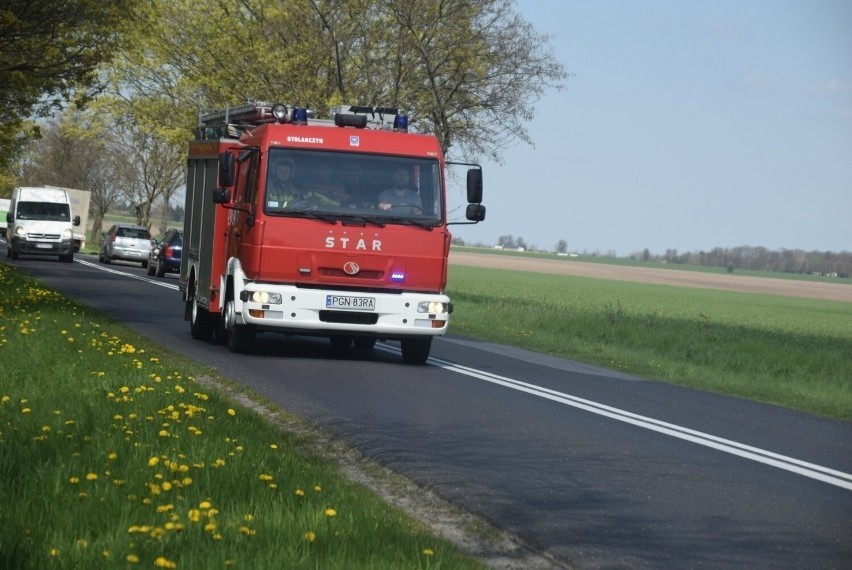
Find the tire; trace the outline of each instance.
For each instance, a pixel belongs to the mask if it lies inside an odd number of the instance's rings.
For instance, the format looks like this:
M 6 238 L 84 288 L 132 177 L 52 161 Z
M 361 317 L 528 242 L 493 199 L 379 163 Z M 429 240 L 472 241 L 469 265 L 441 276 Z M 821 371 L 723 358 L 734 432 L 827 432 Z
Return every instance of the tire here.
M 431 348 L 432 338 L 430 337 L 423 339 L 406 339 L 401 341 L 402 356 L 405 363 L 420 365 L 425 364 L 429 356 Z
M 149 265 L 147 260 L 141 262 L 141 267 L 144 269 L 146 269 Z
M 359 351 L 372 351 L 376 343 L 377 339 L 372 337 L 355 337 L 354 341 L 355 349 Z
M 154 272 L 157 277 L 164 277 L 165 273 L 165 269 L 161 259 L 157 258 L 155 261 L 156 265 Z M 150 273 L 150 268 L 149 270 L 149 275 Z
M 347 350 L 351 345 L 353 340 L 351 336 L 341 335 L 333 335 L 329 337 L 329 338 L 333 348 L 337 350 Z
M 72 252 L 66 255 L 59 256 L 59 260 L 62 262 L 71 263 L 73 263 L 74 257 L 74 255 L 73 250 Z
M 190 307 L 190 327 L 191 335 L 194 339 L 206 341 L 210 339 L 214 332 L 216 323 L 213 315 L 205 309 L 199 306 L 194 299 L 186 302 Z
M 225 319 L 226 339 L 228 348 L 231 352 L 238 353 L 249 353 L 254 342 L 256 334 L 256 328 L 252 325 L 240 325 L 236 324 L 235 304 L 233 299 L 228 299 L 225 308 Z
M 8 253 L 12 260 L 17 260 L 19 256 L 19 255 L 16 249 L 10 244 L 9 243 L 9 248 Z
M 155 268 L 149 263 L 147 270 L 147 272 L 146 272 L 148 276 L 153 276 L 155 273 Z

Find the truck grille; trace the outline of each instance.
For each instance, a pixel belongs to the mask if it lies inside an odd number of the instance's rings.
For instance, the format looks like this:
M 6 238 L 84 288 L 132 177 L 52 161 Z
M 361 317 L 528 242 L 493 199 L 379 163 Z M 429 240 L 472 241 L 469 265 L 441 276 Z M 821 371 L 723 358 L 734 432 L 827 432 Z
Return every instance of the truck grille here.
M 57 234 L 32 233 L 28 233 L 27 236 L 28 239 L 44 239 L 59 240 L 61 235 Z
M 368 270 L 363 270 L 355 275 L 346 274 L 342 269 L 334 268 L 324 268 L 322 267 L 318 269 L 319 274 L 326 277 L 353 278 L 363 279 L 380 280 L 383 278 L 384 273 L 380 271 Z

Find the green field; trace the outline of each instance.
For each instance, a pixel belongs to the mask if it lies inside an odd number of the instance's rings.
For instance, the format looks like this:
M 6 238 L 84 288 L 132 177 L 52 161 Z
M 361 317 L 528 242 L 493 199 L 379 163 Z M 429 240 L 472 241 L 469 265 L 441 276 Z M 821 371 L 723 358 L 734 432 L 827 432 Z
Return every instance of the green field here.
M 848 303 L 625 282 L 451 265 L 448 291 L 456 307 L 451 326 L 451 332 L 608 367 L 639 376 L 772 403 L 845 420 L 852 420 L 852 304 Z

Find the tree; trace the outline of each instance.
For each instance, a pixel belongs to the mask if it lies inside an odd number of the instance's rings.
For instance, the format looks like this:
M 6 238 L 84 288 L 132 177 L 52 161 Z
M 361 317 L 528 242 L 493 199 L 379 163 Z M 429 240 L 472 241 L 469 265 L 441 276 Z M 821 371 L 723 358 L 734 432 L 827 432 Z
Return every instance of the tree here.
M 567 253 L 568 248 L 567 241 L 563 239 L 562 239 L 557 242 L 556 247 L 556 249 L 555 247 L 557 253 L 563 253 L 561 254 Z
M 126 187 L 121 189 L 122 193 L 134 207 L 136 220 L 139 225 L 150 227 L 152 206 L 158 198 L 162 199 L 167 207 L 172 195 L 183 184 L 185 163 L 183 147 L 179 147 L 136 122 L 128 116 L 125 121 L 117 126 L 117 144 L 123 164 L 122 168 L 131 173 Z
M 462 0 L 451 2 L 428 0 L 293 0 L 287 3 L 251 0 L 198 3 L 193 0 L 174 0 L 168 3 L 151 2 L 145 26 L 138 26 L 116 65 L 116 91 L 167 98 L 173 105 L 172 121 L 191 128 L 195 110 L 238 103 L 250 97 L 310 107 L 323 113 L 334 104 L 351 103 L 398 107 L 406 110 L 418 130 L 436 133 L 446 153 L 453 147 L 465 158 L 487 157 L 500 161 L 501 150 L 519 139 L 531 143 L 525 125 L 534 114 L 534 104 L 547 88 L 560 88 L 566 73 L 548 49 L 549 36 L 537 34 L 530 24 L 513 11 L 513 0 Z
M 114 143 L 109 133 L 96 130 L 83 114 L 72 108 L 63 113 L 59 120 L 48 122 L 42 132 L 42 138 L 31 142 L 25 165 L 21 172 L 21 183 L 25 185 L 52 185 L 90 190 L 90 212 L 94 236 L 100 233 L 104 216 L 112 207 L 127 176 L 115 161 Z
M 38 127 L 26 118 L 48 115 L 73 98 L 82 102 L 91 97 L 98 87 L 96 67 L 108 59 L 118 44 L 124 25 L 131 19 L 136 2 L 125 0 L 5 0 L 0 8 L 0 122 L 4 127 L 0 132 L 0 170 L 6 177 L 3 183 L 8 184 L 12 161 L 20 155 L 27 142 L 40 134 Z

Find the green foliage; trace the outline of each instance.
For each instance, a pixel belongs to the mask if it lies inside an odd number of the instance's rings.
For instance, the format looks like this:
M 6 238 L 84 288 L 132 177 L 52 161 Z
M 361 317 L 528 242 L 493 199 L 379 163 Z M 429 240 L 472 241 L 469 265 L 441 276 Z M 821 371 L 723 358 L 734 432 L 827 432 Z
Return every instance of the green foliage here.
M 74 303 L 6 265 L 0 263 L 0 359 L 3 363 L 0 411 L 0 568 L 93 568 L 133 566 L 171 568 L 479 568 L 449 543 L 430 535 L 422 526 L 340 475 L 335 463 L 312 454 L 318 443 L 310 436 L 282 431 L 255 410 L 231 402 L 192 377 L 200 367 L 176 357 L 86 307 Z
M 32 116 L 44 116 L 73 97 L 83 101 L 92 96 L 97 86 L 96 68 L 111 56 L 118 44 L 123 25 L 131 19 L 136 2 L 128 0 L 71 0 L 60 2 L 45 0 L 6 0 L 0 8 L 0 122 L 4 127 L 0 132 L 0 171 L 7 172 L 12 159 L 18 156 L 24 142 L 35 133 L 26 131 L 24 118 Z
M 448 291 L 456 306 L 451 327 L 453 332 L 591 363 L 645 377 L 768 402 L 852 421 L 852 304 L 848 303 L 621 282 L 583 278 L 472 268 L 452 265 Z

